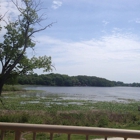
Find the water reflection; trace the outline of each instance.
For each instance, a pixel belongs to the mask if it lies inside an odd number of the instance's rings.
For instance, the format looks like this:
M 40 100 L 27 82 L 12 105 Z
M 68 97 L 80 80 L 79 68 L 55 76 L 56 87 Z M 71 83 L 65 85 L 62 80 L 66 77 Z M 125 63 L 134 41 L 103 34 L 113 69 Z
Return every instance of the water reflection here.
M 24 94 L 20 96 L 25 97 L 37 97 L 44 98 L 48 96 L 58 97 L 63 100 L 82 100 L 99 101 L 109 101 L 126 102 L 132 100 L 140 101 L 140 88 L 136 87 L 55 87 L 37 86 L 29 86 L 24 89 L 31 90 L 39 90 L 38 93 L 31 93 L 30 95 Z M 39 92 L 42 90 L 44 92 Z
M 33 103 L 31 104 L 35 103 L 36 104 L 41 102 L 39 101 L 24 101 L 20 102 L 20 104 L 24 104 Z

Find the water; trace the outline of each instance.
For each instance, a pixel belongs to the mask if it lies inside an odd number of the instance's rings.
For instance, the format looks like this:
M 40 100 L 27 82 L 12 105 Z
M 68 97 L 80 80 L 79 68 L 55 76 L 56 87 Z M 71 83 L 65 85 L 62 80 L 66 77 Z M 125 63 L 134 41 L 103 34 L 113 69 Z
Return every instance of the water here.
M 63 99 L 68 100 L 81 100 L 98 101 L 113 101 L 122 102 L 126 102 L 130 100 L 133 100 L 140 101 L 140 88 L 138 87 L 56 87 L 38 86 L 29 86 L 24 89 L 31 90 L 41 90 L 45 91 L 41 93 L 39 92 L 31 96 L 41 96 L 42 98 L 49 95 L 53 95 L 57 96 L 57 95 Z

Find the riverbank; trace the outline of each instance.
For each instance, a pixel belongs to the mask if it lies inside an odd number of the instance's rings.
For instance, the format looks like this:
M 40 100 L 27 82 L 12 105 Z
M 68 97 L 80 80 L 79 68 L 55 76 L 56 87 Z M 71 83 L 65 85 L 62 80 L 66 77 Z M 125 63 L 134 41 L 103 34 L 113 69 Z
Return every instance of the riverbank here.
M 39 93 L 43 95 L 44 94 L 42 91 L 37 91 L 33 90 L 35 91 L 24 91 L 26 92 L 21 91 L 15 92 L 8 94 L 4 94 L 1 98 L 4 104 L 4 107 L 1 103 L 0 106 L 0 122 L 11 122 L 24 123 L 45 124 L 68 125 L 82 126 L 101 127 L 117 128 L 128 129 L 140 129 L 140 113 L 138 110 L 138 106 L 140 102 L 132 100 L 131 101 L 130 99 L 128 103 L 110 102 L 96 102 L 84 100 L 68 100 L 63 98 L 57 94 L 49 94 L 45 96 L 39 96 L 38 92 Z M 58 140 L 62 138 L 61 136 Z M 38 95 L 36 96 L 32 96 L 34 95 Z M 85 138 L 81 138 L 81 140 L 83 139 Z
M 140 102 L 132 100 L 132 102 L 130 99 L 128 103 L 108 102 L 96 102 L 84 100 L 69 100 L 62 98 L 62 94 L 61 96 L 53 94 L 49 94 L 43 97 L 41 96 L 33 96 L 39 92 L 43 94 L 42 91 L 16 91 L 16 92 L 8 94 L 8 92 L 1 97 L 2 101 L 3 101 L 4 105 L 0 104 L 0 110 L 1 114 L 0 117 L 0 121 L 15 122 L 38 123 L 68 125 L 90 126 L 101 127 L 126 128 L 130 128 L 135 129 L 140 128 L 139 123 L 140 125 L 140 112 L 138 111 L 138 107 L 140 103 Z M 18 116 L 20 119 L 15 120 Z M 11 115 L 9 117 L 9 111 Z

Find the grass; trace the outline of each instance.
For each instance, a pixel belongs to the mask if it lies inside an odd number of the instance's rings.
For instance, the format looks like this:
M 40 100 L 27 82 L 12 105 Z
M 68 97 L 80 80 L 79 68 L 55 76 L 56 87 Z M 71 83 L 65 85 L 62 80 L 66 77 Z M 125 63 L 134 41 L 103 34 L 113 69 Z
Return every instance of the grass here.
M 57 96 L 47 96 L 43 98 L 34 96 L 30 97 L 29 94 L 33 94 L 36 92 L 34 91 L 25 91 L 24 95 L 27 94 L 27 96 L 23 96 L 22 92 L 8 94 L 3 95 L 1 98 L 4 103 L 4 107 L 1 103 L 0 106 L 0 110 L 1 114 L 0 117 L 0 121 L 15 122 L 39 123 L 52 124 L 74 125 L 83 126 L 88 126 L 109 127 L 124 128 L 127 126 L 128 128 L 133 126 L 134 123 L 137 128 L 139 128 L 140 121 L 140 112 L 138 111 L 138 107 L 140 103 L 140 102 L 132 101 L 129 103 L 106 102 L 97 102 L 73 100 L 62 100 L 61 97 Z M 36 115 L 36 117 L 33 116 Z
M 14 86 L 16 85 L 4 85 L 3 87 L 3 91 L 21 91 L 21 88 L 23 90 L 20 85 Z
M 48 94 L 48 96 L 41 97 L 37 96 L 30 96 L 35 95 L 43 91 L 19 91 L 14 91 L 9 94 L 4 94 L 0 97 L 4 104 L 4 106 L 0 103 L 0 122 L 12 122 L 25 123 L 46 124 L 69 125 L 99 127 L 121 128 L 130 129 L 140 129 L 140 112 L 138 111 L 138 107 L 140 104 L 140 102 L 131 100 L 127 103 L 109 102 L 96 102 L 81 100 L 64 100 L 61 96 Z M 38 133 L 37 140 L 48 139 L 49 135 L 45 133 Z M 67 135 L 62 135 L 54 134 L 54 140 L 60 140 L 66 139 Z M 85 136 L 77 135 L 72 135 L 72 140 L 77 139 L 85 139 Z M 6 136 L 8 140 L 8 136 L 12 137 L 12 133 L 7 131 Z M 30 133 L 24 136 L 31 140 L 32 135 Z

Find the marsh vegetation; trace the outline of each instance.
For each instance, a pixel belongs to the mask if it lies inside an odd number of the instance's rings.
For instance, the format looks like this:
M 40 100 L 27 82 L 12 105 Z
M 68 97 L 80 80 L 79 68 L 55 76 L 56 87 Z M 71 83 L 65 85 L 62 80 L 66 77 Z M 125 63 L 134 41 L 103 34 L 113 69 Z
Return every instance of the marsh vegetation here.
M 98 127 L 123 128 L 128 129 L 140 129 L 140 111 L 138 111 L 138 107 L 140 103 L 139 101 L 131 100 L 131 99 L 126 102 L 118 102 L 112 101 L 108 102 L 100 101 L 96 102 L 91 100 L 75 100 L 62 98 L 59 94 L 48 94 L 45 96 L 31 96 L 34 95 L 40 95 L 36 93 L 43 94 L 43 91 L 29 90 L 31 91 L 22 90 L 24 91 L 3 92 L 8 94 L 3 94 L 1 99 L 5 105 L 0 104 L 0 122 L 10 122 L 27 123 L 44 124 L 67 125 L 85 126 Z M 49 137 L 49 134 L 39 133 L 37 136 L 39 140 Z M 56 139 L 66 139 L 66 135 L 59 135 L 55 134 Z M 86 137 L 82 136 L 72 135 L 73 139 L 83 139 Z M 14 134 L 13 133 L 7 132 L 7 137 Z M 31 135 L 30 133 L 25 135 L 30 139 Z

